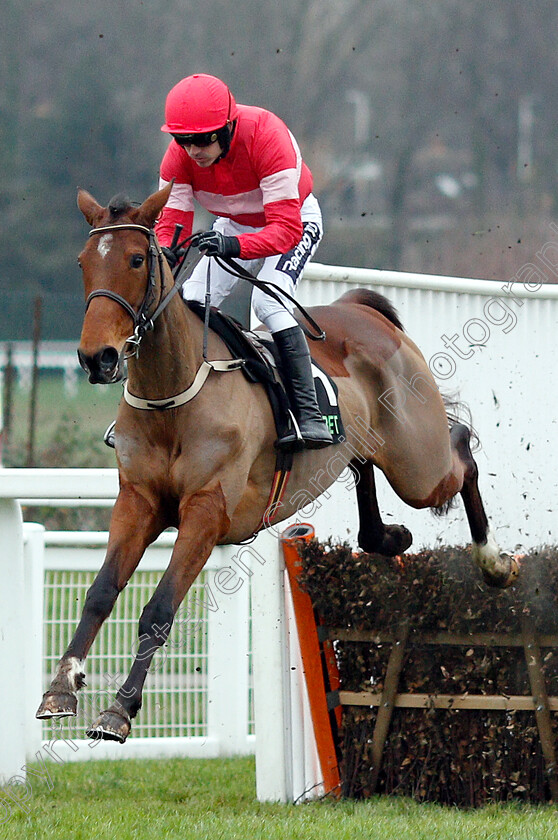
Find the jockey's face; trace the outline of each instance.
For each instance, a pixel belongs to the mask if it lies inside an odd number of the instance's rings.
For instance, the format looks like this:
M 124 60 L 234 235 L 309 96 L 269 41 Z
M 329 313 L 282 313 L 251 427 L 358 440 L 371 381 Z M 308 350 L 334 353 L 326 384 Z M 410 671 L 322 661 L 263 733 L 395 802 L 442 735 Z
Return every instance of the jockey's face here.
M 199 166 L 203 168 L 206 168 L 212 165 L 222 153 L 222 148 L 217 140 L 207 146 L 197 146 L 194 144 L 183 144 L 183 147 L 192 160 Z

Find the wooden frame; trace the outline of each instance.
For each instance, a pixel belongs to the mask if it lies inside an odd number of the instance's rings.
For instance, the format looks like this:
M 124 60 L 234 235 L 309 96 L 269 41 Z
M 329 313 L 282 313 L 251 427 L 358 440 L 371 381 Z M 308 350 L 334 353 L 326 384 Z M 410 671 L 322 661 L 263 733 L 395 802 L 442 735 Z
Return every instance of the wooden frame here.
M 537 634 L 531 616 L 520 615 L 521 632 L 510 634 L 489 632 L 464 634 L 446 632 L 432 633 L 411 633 L 412 628 L 408 620 L 403 620 L 394 632 L 327 627 L 313 608 L 309 595 L 300 588 L 299 580 L 302 564 L 297 545 L 301 539 L 306 542 L 314 537 L 312 525 L 298 524 L 287 529 L 280 537 L 289 580 L 315 736 L 326 792 L 339 795 L 341 783 L 338 765 L 337 731 L 341 723 L 341 706 L 374 707 L 378 709 L 372 740 L 372 771 L 369 790 L 375 792 L 394 708 L 413 708 L 494 711 L 532 711 L 535 715 L 553 801 L 558 802 L 558 766 L 550 713 L 558 711 L 558 697 L 547 697 L 541 653 L 543 647 L 558 648 L 558 635 Z M 532 695 L 507 695 L 416 693 L 397 693 L 398 686 L 406 652 L 410 646 L 438 646 L 497 647 L 523 647 Z M 382 692 L 366 691 L 355 692 L 340 690 L 338 673 L 333 646 L 333 641 L 340 641 L 391 646 Z
M 540 647 L 558 647 L 558 635 L 537 635 L 531 617 L 521 615 L 521 634 L 504 634 L 476 633 L 463 635 L 448 633 L 410 635 L 409 623 L 405 620 L 395 633 L 351 630 L 342 628 L 321 628 L 321 635 L 326 639 L 379 645 L 392 644 L 382 692 L 364 691 L 360 692 L 338 691 L 338 702 L 343 706 L 366 706 L 378 708 L 372 743 L 372 773 L 370 786 L 373 793 L 377 784 L 386 740 L 394 708 L 424 708 L 509 711 L 521 710 L 534 711 L 548 774 L 549 785 L 553 801 L 558 802 L 557 760 L 550 712 L 558 712 L 558 697 L 547 697 Z M 408 646 L 443 645 L 477 647 L 523 647 L 531 688 L 531 695 L 490 695 L 406 693 L 398 694 L 397 689 L 406 650 Z

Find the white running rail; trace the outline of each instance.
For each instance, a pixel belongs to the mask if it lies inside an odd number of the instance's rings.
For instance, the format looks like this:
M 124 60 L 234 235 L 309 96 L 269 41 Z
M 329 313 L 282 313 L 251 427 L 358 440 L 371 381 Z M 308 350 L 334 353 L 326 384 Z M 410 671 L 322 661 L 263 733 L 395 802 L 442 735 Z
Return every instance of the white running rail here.
M 558 314 L 558 285 L 540 285 L 540 278 L 552 279 L 547 245 L 507 283 L 325 266 L 310 264 L 298 293 L 303 305 L 329 303 L 346 291 L 364 286 L 385 294 L 394 303 L 409 335 L 418 343 L 442 390 L 456 392 L 469 404 L 483 446 L 479 453 L 480 485 L 488 511 L 503 547 L 527 549 L 555 541 L 554 501 L 558 496 L 558 474 L 554 459 L 558 427 L 554 376 Z M 277 534 L 266 533 L 251 548 L 258 554 L 234 560 L 240 547 L 216 550 L 200 583 L 202 587 L 225 566 L 233 566 L 244 579 L 236 591 L 220 598 L 232 611 L 207 609 L 207 628 L 216 617 L 226 625 L 212 636 L 228 639 L 227 645 L 213 648 L 208 628 L 207 669 L 203 676 L 207 693 L 190 726 L 206 727 L 201 735 L 159 736 L 149 709 L 140 713 L 151 732 L 131 737 L 125 748 L 104 743 L 92 749 L 59 744 L 60 754 L 79 759 L 85 755 L 122 755 L 229 754 L 255 749 L 249 715 L 249 583 L 254 594 L 253 661 L 257 678 L 254 685 L 257 737 L 258 777 L 258 795 L 262 798 L 295 799 L 293 747 L 285 745 L 284 732 L 294 724 L 288 690 L 285 637 L 288 633 Z M 12 778 L 45 741 L 39 723 L 30 723 L 47 678 L 41 648 L 45 577 L 61 565 L 60 573 L 73 564 L 84 570 L 100 565 L 104 537 L 86 537 L 87 547 L 77 545 L 82 536 L 45 535 L 38 526 L 23 526 L 19 500 L 74 504 L 115 499 L 118 485 L 116 470 L 2 470 L 0 476 L 0 688 L 3 700 L 2 750 L 0 754 L 0 780 Z M 403 506 L 384 482 L 379 481 L 379 501 L 387 522 L 405 522 L 415 535 L 414 548 L 468 542 L 468 529 L 461 509 L 441 520 Z M 342 475 L 336 486 L 300 512 L 299 519 L 312 522 L 318 536 L 354 540 L 357 519 L 352 482 Z M 165 692 L 171 695 L 176 688 L 195 695 L 192 674 L 173 661 L 167 671 Z M 140 568 L 147 576 L 166 565 L 161 554 L 170 550 L 167 534 Z M 139 616 L 149 582 L 139 582 L 138 605 L 121 619 L 126 623 Z M 183 712 L 175 709 L 165 716 L 168 731 L 185 722 Z M 99 666 L 124 672 L 124 661 L 108 659 Z M 206 654 L 192 644 L 181 652 L 195 658 Z M 78 582 L 64 579 L 64 589 L 79 593 Z M 65 617 L 67 633 L 72 619 Z M 74 552 L 79 562 L 67 558 Z

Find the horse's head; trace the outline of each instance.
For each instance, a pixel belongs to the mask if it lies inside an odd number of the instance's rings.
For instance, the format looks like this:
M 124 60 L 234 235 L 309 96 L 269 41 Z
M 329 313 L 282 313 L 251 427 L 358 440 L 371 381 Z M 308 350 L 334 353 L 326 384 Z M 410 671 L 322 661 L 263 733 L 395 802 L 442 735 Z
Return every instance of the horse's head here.
M 103 207 L 85 190 L 78 190 L 78 206 L 92 227 L 89 238 L 78 259 L 83 273 L 86 309 L 78 353 L 80 364 L 89 375 L 89 381 L 93 383 L 109 383 L 121 380 L 125 345 L 137 325 L 137 319 L 150 306 L 154 274 L 153 255 L 149 250 L 153 240 L 151 232 L 155 221 L 168 199 L 171 188 L 170 184 L 146 199 L 141 206 L 135 207 L 123 196 L 114 197 L 107 207 Z

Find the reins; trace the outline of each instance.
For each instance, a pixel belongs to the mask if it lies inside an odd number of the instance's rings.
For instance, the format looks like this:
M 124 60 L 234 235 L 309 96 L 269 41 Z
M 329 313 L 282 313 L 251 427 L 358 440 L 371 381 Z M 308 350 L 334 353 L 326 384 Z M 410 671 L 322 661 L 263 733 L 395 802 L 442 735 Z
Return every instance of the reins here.
M 132 223 L 93 228 L 88 237 L 117 230 L 137 230 L 148 237 L 148 282 L 143 300 L 137 312 L 125 298 L 109 289 L 97 289 L 90 293 L 85 304 L 86 312 L 93 298 L 103 296 L 117 302 L 130 316 L 134 325 L 134 333 L 125 341 L 135 348 L 126 358 L 139 355 L 140 344 L 146 332 L 153 329 L 155 321 L 182 287 L 203 255 L 199 253 L 186 267 L 184 263 L 190 248 L 191 235 L 179 242 L 181 226 L 177 225 L 170 248 L 177 255 L 177 265 L 173 271 L 174 283 L 169 292 L 163 296 L 164 256 L 153 229 Z M 203 386 L 211 370 L 224 371 L 238 370 L 245 363 L 244 359 L 219 360 L 209 361 L 207 357 L 211 292 L 210 285 L 210 263 L 208 263 L 206 282 L 205 310 L 203 344 L 203 360 L 191 385 L 181 393 L 168 398 L 149 400 L 131 394 L 125 382 L 124 400 L 135 409 L 160 411 L 178 407 L 192 401 Z M 273 298 L 286 308 L 285 304 L 280 295 L 292 302 L 315 331 L 315 335 L 302 325 L 302 329 L 310 340 L 324 340 L 326 335 L 309 313 L 290 295 L 271 282 L 259 280 L 233 259 L 214 257 L 217 263 L 234 276 L 247 281 Z M 256 536 L 257 532 L 268 525 L 285 492 L 293 464 L 293 454 L 277 451 L 275 471 L 265 512 L 260 524 L 250 541 Z M 155 297 L 157 267 L 159 272 L 160 284 L 159 302 L 152 313 L 147 314 Z
M 280 303 L 283 308 L 287 308 L 281 297 L 288 299 L 300 312 L 304 318 L 311 326 L 315 330 L 315 334 L 310 331 L 304 324 L 300 324 L 303 331 L 310 340 L 317 341 L 322 341 L 326 339 L 326 334 L 307 311 L 295 298 L 275 284 L 269 281 L 263 281 L 253 275 L 249 272 L 241 265 L 233 259 L 229 257 L 213 257 L 218 264 L 232 275 L 247 281 Z
M 307 311 L 295 298 L 275 284 L 269 281 L 263 281 L 252 274 L 234 259 L 229 257 L 216 257 L 212 257 L 219 266 L 233 276 L 247 281 L 277 301 L 283 308 L 287 308 L 281 297 L 288 299 L 300 312 L 315 331 L 314 335 L 304 324 L 300 325 L 304 333 L 310 340 L 317 341 L 325 340 L 326 334 Z M 183 246 L 191 240 L 192 236 L 178 242 L 182 225 L 177 225 L 170 248 L 176 255 L 179 261 L 174 273 L 179 273 L 184 256 L 182 252 Z M 206 308 L 209 308 L 210 295 L 209 280 L 209 263 L 206 285 Z
M 138 230 L 149 237 L 148 262 L 148 284 L 144 298 L 137 313 L 125 298 L 109 289 L 98 289 L 91 292 L 86 301 L 85 311 L 94 297 L 106 297 L 120 304 L 130 316 L 134 324 L 134 333 L 125 341 L 135 349 L 125 357 L 138 356 L 141 342 L 146 332 L 154 329 L 154 323 L 184 284 L 204 254 L 198 253 L 186 267 L 184 261 L 190 249 L 189 245 L 190 237 L 177 244 L 179 229 L 175 234 L 172 247 L 175 252 L 181 250 L 180 258 L 174 273 L 175 282 L 169 292 L 163 297 L 163 261 L 165 257 L 158 243 L 154 230 L 134 223 L 119 224 L 91 229 L 89 236 L 121 230 Z M 226 372 L 239 369 L 244 363 L 244 359 L 207 360 L 207 324 L 204 334 L 203 361 L 191 385 L 181 393 L 167 398 L 150 400 L 130 394 L 126 383 L 124 389 L 124 398 L 129 405 L 139 410 L 165 410 L 176 408 L 189 402 L 197 395 L 203 386 L 211 370 Z M 152 314 L 146 314 L 155 296 L 157 265 L 161 282 L 159 302 Z
M 178 261 L 173 273 L 175 281 L 169 292 L 163 297 L 163 261 L 165 257 L 159 244 L 153 228 L 133 223 L 126 223 L 93 228 L 89 233 L 89 237 L 118 230 L 136 230 L 146 235 L 149 241 L 148 252 L 148 282 L 144 298 L 137 312 L 125 298 L 110 289 L 96 289 L 88 295 L 85 305 L 85 312 L 95 297 L 106 297 L 118 303 L 130 316 L 134 325 L 133 334 L 125 341 L 135 349 L 125 357 L 138 356 L 141 342 L 146 332 L 153 329 L 155 321 L 182 287 L 204 254 L 200 252 L 185 268 L 184 261 L 190 249 L 191 235 L 178 243 L 181 227 L 177 225 L 170 249 L 176 254 Z M 315 332 L 310 331 L 304 324 L 299 325 L 310 340 L 319 341 L 325 340 L 326 334 L 302 305 L 297 302 L 295 298 L 275 284 L 255 277 L 240 264 L 230 257 L 214 257 L 216 263 L 233 276 L 247 281 L 287 308 L 283 298 L 289 300 L 299 311 Z M 210 264 L 208 264 L 205 301 L 206 305 L 206 316 L 204 321 L 203 354 L 204 363 L 210 367 L 214 364 L 207 360 L 207 342 L 209 327 L 210 287 Z M 147 313 L 155 298 L 157 266 L 161 280 L 159 301 L 153 313 Z M 225 369 L 235 369 L 241 365 L 236 364 Z

